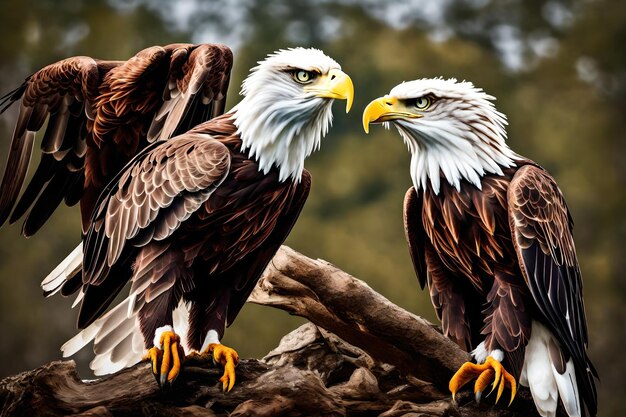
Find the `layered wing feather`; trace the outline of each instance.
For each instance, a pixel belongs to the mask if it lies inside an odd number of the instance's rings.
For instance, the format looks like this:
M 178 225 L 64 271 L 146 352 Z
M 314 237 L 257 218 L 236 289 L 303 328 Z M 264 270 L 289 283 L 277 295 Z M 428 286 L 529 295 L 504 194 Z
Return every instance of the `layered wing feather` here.
M 509 219 L 513 241 L 521 269 L 537 307 L 545 319 L 549 328 L 566 352 L 573 358 L 582 397 L 592 415 L 596 415 L 597 399 L 594 378 L 597 375 L 585 352 L 588 339 L 582 292 L 582 281 L 572 234 L 573 222 L 564 199 L 554 180 L 542 169 L 530 164 L 519 169 L 511 182 L 508 192 Z
M 405 235 L 409 249 L 409 251 L 421 289 L 424 289 L 427 282 L 427 271 L 424 256 L 425 244 L 427 237 L 425 233 L 422 221 L 422 200 L 417 194 L 414 187 L 410 187 L 405 194 L 403 212 Z
M 227 92 L 232 64 L 232 53 L 226 46 L 205 44 L 176 49 L 171 55 L 171 61 L 167 84 L 163 94 L 163 103 L 154 117 L 148 132 L 148 141 L 163 140 L 182 133 L 203 122 L 212 119 L 224 113 Z
M 122 264 L 137 251 L 133 248 L 143 246 L 152 241 L 161 241 L 167 238 L 207 200 L 228 174 L 230 165 L 230 153 L 225 146 L 208 135 L 199 133 L 189 133 L 162 143 L 157 143 L 136 157 L 103 192 L 94 212 L 85 243 L 83 271 L 83 285 L 86 290 L 79 318 L 79 328 L 88 325 L 106 308 L 114 296 L 106 291 L 100 291 L 99 287 L 106 289 L 117 280 L 123 280 L 115 287 L 118 292 L 129 277 L 109 273 L 113 267 Z
M 83 159 L 85 154 L 88 119 L 94 118 L 94 106 L 98 93 L 98 88 L 105 73 L 119 63 L 111 62 L 100 62 L 88 57 L 73 57 L 48 66 L 29 77 L 22 86 L 5 97 L 2 103 L 4 110 L 15 102 L 20 102 L 20 110 L 13 134 L 7 162 L 0 190 L 0 225 L 6 221 L 16 203 L 17 207 L 11 221 L 15 220 L 24 214 L 41 193 L 54 204 L 58 204 L 66 195 L 75 204 L 74 187 L 82 178 Z M 40 164 L 23 196 L 21 201 L 17 203 L 17 198 L 24 182 L 34 146 L 36 133 L 43 128 L 47 119 L 48 121 L 44 136 L 41 143 L 42 155 Z M 50 211 L 41 198 L 42 203 L 35 209 L 38 219 L 27 220 L 24 225 L 24 234 L 29 235 L 38 229 L 40 223 L 48 217 Z
M 223 112 L 232 62 L 232 53 L 227 47 L 220 45 L 173 44 L 164 47 L 156 46 L 144 50 L 125 62 L 100 61 L 87 57 L 75 57 L 48 66 L 27 79 L 23 85 L 3 98 L 0 107 L 20 101 L 20 111 L 0 192 L 0 226 L 8 217 L 12 223 L 26 215 L 23 232 L 27 236 L 35 233 L 63 200 L 70 206 L 80 201 L 85 232 L 97 198 L 104 187 L 130 159 L 152 142 L 167 139 Z M 45 124 L 46 118 L 48 122 L 42 141 L 42 159 L 21 198 L 17 199 L 28 169 L 36 134 Z

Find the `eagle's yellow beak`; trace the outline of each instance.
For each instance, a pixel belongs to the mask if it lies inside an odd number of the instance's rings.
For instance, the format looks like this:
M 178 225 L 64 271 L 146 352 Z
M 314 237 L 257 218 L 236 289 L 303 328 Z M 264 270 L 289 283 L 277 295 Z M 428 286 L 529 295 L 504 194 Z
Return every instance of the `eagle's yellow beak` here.
M 384 96 L 371 101 L 365 109 L 363 115 L 363 127 L 366 133 L 369 133 L 369 123 L 379 123 L 400 118 L 418 118 L 423 116 L 418 113 L 414 113 L 410 111 L 403 102 L 392 96 Z
M 354 87 L 351 79 L 347 74 L 340 70 L 336 69 L 332 69 L 326 74 L 321 76 L 312 84 L 304 88 L 305 91 L 316 93 L 317 97 L 335 99 L 346 99 L 346 114 L 350 111 L 353 102 L 354 94 Z

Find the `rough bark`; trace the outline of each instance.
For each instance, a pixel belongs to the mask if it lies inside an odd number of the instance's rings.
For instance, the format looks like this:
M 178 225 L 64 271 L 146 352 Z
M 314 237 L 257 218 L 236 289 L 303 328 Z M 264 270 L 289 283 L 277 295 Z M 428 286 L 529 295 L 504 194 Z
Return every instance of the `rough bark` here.
M 395 305 L 362 282 L 324 261 L 310 259 L 284 246 L 276 256 L 251 296 L 250 301 L 279 308 L 306 318 L 311 321 L 285 336 L 278 347 L 261 360 L 244 359 L 237 368 L 238 382 L 230 393 L 223 393 L 218 382 L 222 370 L 212 364 L 188 361 L 173 387 L 166 391 L 160 391 L 145 362 L 97 381 L 81 381 L 72 361 L 56 362 L 0 381 L 0 416 L 56 416 L 65 415 L 88 416 L 318 416 L 535 416 L 536 412 L 528 391 L 523 389 L 508 409 L 505 400 L 495 407 L 490 396 L 477 405 L 470 390 L 464 390 L 457 398 L 458 404 L 452 403 L 447 387 L 448 379 L 469 356 L 439 332 L 435 326 Z

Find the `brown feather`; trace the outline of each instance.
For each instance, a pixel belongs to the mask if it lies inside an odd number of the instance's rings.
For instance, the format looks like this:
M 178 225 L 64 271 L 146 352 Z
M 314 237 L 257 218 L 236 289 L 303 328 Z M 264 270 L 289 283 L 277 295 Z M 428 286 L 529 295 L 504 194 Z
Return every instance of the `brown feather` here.
M 487 350 L 503 349 L 510 371 L 519 378 L 523 363 L 525 346 L 530 336 L 531 320 L 539 320 L 548 326 L 568 355 L 573 357 L 581 394 L 591 413 L 595 415 L 597 402 L 594 379 L 596 373 L 585 352 L 587 334 L 582 297 L 582 284 L 571 231 L 573 223 L 562 195 L 553 179 L 532 161 L 522 160 L 517 167 L 505 169 L 502 176 L 486 175 L 481 179 L 481 190 L 463 181 L 460 192 L 444 181 L 438 195 L 428 189 L 405 200 L 405 222 L 409 244 L 418 276 L 422 276 L 422 267 L 415 259 L 425 259 L 430 293 L 445 334 L 467 349 L 473 348 L 484 338 Z M 557 355 L 559 350 L 550 348 L 555 363 L 561 370 L 565 359 Z
M 417 238 L 409 239 L 411 249 L 421 246 L 428 274 L 431 298 L 442 323 L 443 331 L 465 349 L 472 349 L 484 339 L 488 350 L 501 349 L 506 352 L 510 369 L 519 376 L 523 359 L 523 349 L 530 335 L 530 316 L 525 306 L 530 297 L 528 289 L 515 280 L 520 274 L 513 248 L 511 244 L 506 205 L 506 195 L 509 182 L 517 168 L 505 170 L 504 176 L 488 175 L 482 178 L 481 189 L 462 181 L 461 191 L 443 181 L 440 193 L 435 195 L 429 188 L 414 198 L 422 200 L 421 206 L 414 205 L 411 211 L 405 211 L 405 224 L 412 222 L 411 235 L 417 236 L 421 233 L 423 243 L 419 244 Z
M 595 416 L 597 405 L 597 397 L 594 379 L 597 374 L 586 353 L 586 347 L 588 339 L 582 291 L 582 279 L 577 259 L 572 232 L 573 222 L 563 196 L 552 177 L 544 170 L 536 166 L 529 165 L 520 168 L 513 178 L 508 191 L 508 212 L 513 244 L 517 260 L 521 266 L 521 273 L 532 295 L 534 302 L 549 328 L 569 356 L 573 358 L 580 391 L 591 414 Z
M 80 323 L 84 325 L 95 319 L 108 305 L 109 299 L 99 299 L 104 304 L 87 303 L 89 293 L 103 286 L 121 285 L 132 279 L 131 295 L 134 300 L 133 311 L 138 312 L 145 341 L 150 345 L 155 328 L 171 322 L 171 312 L 182 298 L 192 304 L 191 333 L 194 347 L 199 348 L 209 327 L 221 332 L 237 315 L 261 274 L 292 228 L 308 194 L 311 179 L 305 171 L 300 183 L 279 182 L 277 169 L 273 169 L 266 175 L 260 172 L 258 164 L 241 151 L 241 142 L 229 114 L 196 127 L 188 133 L 166 142 L 155 144 L 142 153 L 118 178 L 98 205 L 85 245 L 85 301 L 81 307 Z M 150 212 L 125 219 L 125 213 L 131 213 L 137 193 L 145 194 L 142 209 Z M 121 238 L 122 248 L 116 250 L 110 273 L 106 259 L 110 240 Z M 134 264 L 133 273 L 113 274 L 113 270 L 127 259 Z M 135 185 L 139 180 L 147 186 Z M 134 229 L 141 229 L 133 238 Z M 147 187 L 157 182 L 159 187 Z M 166 170 L 169 176 L 159 175 Z
M 174 44 L 163 47 L 157 46 L 145 49 L 127 61 L 101 61 L 86 57 L 74 57 L 50 65 L 35 73 L 19 88 L 2 98 L 2 110 L 21 99 L 20 110 L 0 191 L 0 225 L 6 220 L 16 204 L 20 205 L 19 209 L 11 218 L 12 222 L 27 214 L 29 224 L 37 227 L 24 227 L 24 232 L 35 233 L 63 199 L 74 202 L 80 199 L 84 232 L 88 229 L 90 217 L 98 197 L 104 188 L 132 158 L 149 144 L 147 134 L 158 110 L 163 104 L 165 87 L 171 79 L 175 83 L 195 75 L 193 88 L 197 90 L 212 90 L 214 97 L 225 96 L 232 62 L 232 53 L 226 47 L 219 45 Z M 64 190 L 66 194 L 49 202 L 43 201 L 41 195 L 46 183 L 42 178 L 33 178 L 27 198 L 18 203 L 17 198 L 24 182 L 31 157 L 34 133 L 42 128 L 47 117 L 50 117 L 42 143 L 42 152 L 52 154 L 56 162 L 47 175 L 50 181 L 56 174 L 74 184 Z M 207 111 L 197 112 L 198 117 L 184 121 L 185 111 L 175 115 L 165 115 L 162 121 L 172 127 L 165 140 L 177 129 L 184 131 L 216 114 Z M 28 212 L 36 204 L 47 209 Z M 197 104 L 206 107 L 215 108 L 211 104 Z M 84 183 L 79 189 L 78 180 Z

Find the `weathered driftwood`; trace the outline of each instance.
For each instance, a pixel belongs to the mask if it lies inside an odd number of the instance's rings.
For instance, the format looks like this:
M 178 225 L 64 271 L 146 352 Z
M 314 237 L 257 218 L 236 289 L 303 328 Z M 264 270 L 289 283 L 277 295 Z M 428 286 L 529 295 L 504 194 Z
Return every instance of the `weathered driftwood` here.
M 285 336 L 278 347 L 261 360 L 243 360 L 237 369 L 238 382 L 230 393 L 223 393 L 218 382 L 222 370 L 210 364 L 187 361 L 175 385 L 167 391 L 160 391 L 145 363 L 92 382 L 80 381 L 72 361 L 51 363 L 33 371 L 26 372 L 0 381 L 0 416 L 48 416 L 69 415 L 92 416 L 300 416 L 469 416 L 536 416 L 528 391 L 522 390 L 511 407 L 493 405 L 489 397 L 477 406 L 470 390 L 465 391 L 458 396 L 459 405 L 452 404 L 447 388 L 448 378 L 468 356 L 447 339 L 430 323 L 396 306 L 362 282 L 324 261 L 310 259 L 284 246 L 276 256 L 249 301 L 280 308 L 309 319 L 311 322 Z

